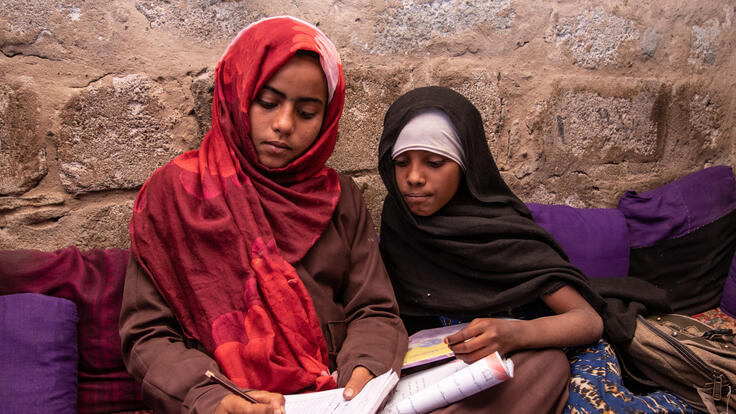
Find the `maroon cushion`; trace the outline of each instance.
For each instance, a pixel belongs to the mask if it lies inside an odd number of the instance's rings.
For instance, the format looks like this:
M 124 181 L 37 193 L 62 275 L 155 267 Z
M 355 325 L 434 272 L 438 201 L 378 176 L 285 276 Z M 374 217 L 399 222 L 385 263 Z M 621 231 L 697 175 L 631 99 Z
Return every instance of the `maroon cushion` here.
M 120 337 L 118 331 L 118 323 L 126 265 L 128 258 L 127 250 L 117 249 L 93 250 L 81 252 L 74 246 L 52 252 L 45 252 L 33 250 L 12 250 L 0 251 L 0 294 L 22 293 L 26 292 L 43 294 L 68 299 L 76 304 L 79 312 L 79 322 L 78 413 L 106 413 L 144 408 L 140 396 L 140 387 L 127 372 L 122 361 Z

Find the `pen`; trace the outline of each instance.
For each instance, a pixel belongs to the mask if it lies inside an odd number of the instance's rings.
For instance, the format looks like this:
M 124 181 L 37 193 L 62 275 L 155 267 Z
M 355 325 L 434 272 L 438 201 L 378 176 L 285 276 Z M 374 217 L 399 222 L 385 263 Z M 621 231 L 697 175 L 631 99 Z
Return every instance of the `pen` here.
M 212 372 L 208 370 L 205 373 L 205 375 L 226 388 L 232 392 L 240 396 L 250 402 L 254 404 L 258 404 L 259 402 L 245 392 L 234 386 L 225 381 Z

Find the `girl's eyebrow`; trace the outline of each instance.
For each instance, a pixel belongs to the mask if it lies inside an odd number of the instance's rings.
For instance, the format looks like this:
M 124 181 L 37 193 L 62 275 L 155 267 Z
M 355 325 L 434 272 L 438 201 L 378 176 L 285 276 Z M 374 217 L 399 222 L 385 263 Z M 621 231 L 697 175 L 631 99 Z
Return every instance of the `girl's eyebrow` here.
M 285 93 L 269 85 L 264 85 L 261 90 L 268 90 L 276 94 L 283 99 L 286 99 L 287 97 Z M 295 101 L 307 102 L 316 102 L 324 105 L 323 101 L 321 99 L 313 97 L 299 97 L 295 99 L 297 100 Z

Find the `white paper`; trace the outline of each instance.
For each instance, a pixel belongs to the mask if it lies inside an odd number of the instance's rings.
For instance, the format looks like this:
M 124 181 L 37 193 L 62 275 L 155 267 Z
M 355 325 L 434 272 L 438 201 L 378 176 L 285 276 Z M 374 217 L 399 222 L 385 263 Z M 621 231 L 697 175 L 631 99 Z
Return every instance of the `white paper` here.
M 497 352 L 469 365 L 459 361 L 455 361 L 414 374 L 402 378 L 397 385 L 395 393 L 381 412 L 383 414 L 423 414 L 438 408 L 443 407 L 498 384 L 513 377 L 513 363 L 509 360 L 503 360 Z
M 352 400 L 346 401 L 343 397 L 343 388 L 312 393 L 285 395 L 285 408 L 286 414 L 320 413 L 373 414 L 377 411 L 380 405 L 388 394 L 394 387 L 399 377 L 391 370 L 371 380 L 365 386 Z

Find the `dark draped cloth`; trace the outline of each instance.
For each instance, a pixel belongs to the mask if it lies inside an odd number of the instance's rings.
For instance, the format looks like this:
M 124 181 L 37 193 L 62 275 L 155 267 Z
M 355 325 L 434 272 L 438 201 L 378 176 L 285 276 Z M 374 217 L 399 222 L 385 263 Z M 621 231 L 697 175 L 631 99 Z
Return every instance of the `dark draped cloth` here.
M 536 223 L 524 203 L 511 191 L 502 178 L 489 150 L 480 113 L 465 97 L 450 89 L 439 87 L 425 87 L 410 91 L 391 105 L 384 119 L 384 128 L 379 147 L 379 172 L 388 191 L 383 207 L 381 230 L 381 251 L 395 290 L 402 316 L 429 316 L 450 315 L 465 317 L 500 314 L 532 303 L 566 285 L 573 287 L 603 316 L 608 334 L 619 339 L 633 336 L 633 321 L 619 319 L 629 309 L 626 301 L 615 314 L 609 314 L 606 302 L 592 287 L 587 277 L 567 260 L 566 254 L 552 236 Z M 413 215 L 403 200 L 395 181 L 391 150 L 402 128 L 414 115 L 431 107 L 445 111 L 454 124 L 463 143 L 467 168 L 458 193 L 450 202 L 433 215 L 424 217 Z M 651 303 L 656 303 L 661 297 L 654 297 Z

